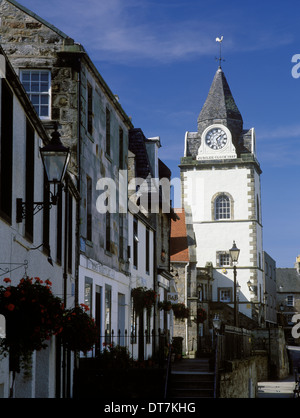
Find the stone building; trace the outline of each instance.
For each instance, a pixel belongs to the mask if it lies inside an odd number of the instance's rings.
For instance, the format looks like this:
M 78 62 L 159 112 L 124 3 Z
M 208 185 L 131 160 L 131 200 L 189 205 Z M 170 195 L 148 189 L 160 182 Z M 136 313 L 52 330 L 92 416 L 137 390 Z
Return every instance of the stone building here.
M 16 2 L 3 0 L 0 4 L 1 28 L 1 43 L 25 88 L 46 130 L 51 131 L 55 121 L 59 123 L 62 142 L 71 149 L 70 170 L 81 198 L 76 209 L 77 241 L 77 266 L 75 280 L 79 302 L 83 302 L 89 306 L 91 314 L 95 317 L 101 337 L 100 346 L 104 340 L 104 336 L 112 336 L 123 326 L 119 321 L 118 309 L 123 309 L 117 301 L 126 300 L 124 306 L 129 306 L 128 282 L 129 266 L 127 256 L 128 235 L 126 205 L 127 196 L 119 195 L 120 183 L 127 184 L 127 165 L 128 131 L 132 125 L 117 99 L 105 82 L 82 46 L 56 28 Z M 112 185 L 109 194 L 105 192 L 108 185 Z M 125 315 L 128 322 L 129 313 L 127 308 Z M 123 213 L 119 217 L 119 210 Z
M 132 314 L 131 309 L 131 278 L 132 268 L 128 250 L 132 243 L 132 235 L 130 231 L 132 220 L 128 207 L 128 160 L 129 134 L 134 128 L 129 117 L 125 113 L 117 97 L 112 92 L 98 71 L 83 47 L 57 28 L 14 0 L 0 0 L 1 44 L 7 55 L 32 103 L 45 131 L 50 134 L 57 122 L 62 141 L 71 151 L 69 174 L 76 195 L 80 197 L 76 202 L 73 214 L 75 221 L 74 229 L 76 233 L 73 244 L 75 250 L 74 261 L 76 267 L 72 273 L 72 284 L 76 303 L 85 303 L 96 321 L 100 337 L 97 351 L 106 342 L 118 343 L 120 334 L 130 335 Z M 151 219 L 151 235 L 153 243 L 152 271 L 154 288 L 167 290 L 172 276 L 169 271 L 169 244 L 170 214 L 159 210 Z M 170 176 L 169 170 L 158 158 L 159 138 L 149 138 L 144 142 L 152 177 Z M 153 317 L 153 328 L 158 330 L 161 321 L 155 311 Z M 65 396 L 65 386 L 56 396 Z M 59 265 L 60 261 L 54 253 L 53 262 Z M 124 345 L 129 342 L 123 338 Z
M 264 282 L 262 260 L 263 255 L 260 180 L 261 169 L 256 156 L 256 140 L 254 128 L 246 130 L 243 126 L 243 119 L 235 102 L 222 68 L 220 66 L 215 75 L 206 100 L 200 112 L 197 123 L 198 127 L 197 132 L 187 132 L 185 136 L 184 156 L 180 163 L 182 191 L 182 205 L 184 210 L 189 252 L 188 306 L 190 310 L 189 322 L 194 319 L 198 309 L 206 300 L 207 304 L 207 327 L 212 331 L 212 319 L 216 313 L 223 323 L 234 325 L 234 308 L 237 312 L 236 324 L 247 328 L 264 325 Z M 241 251 L 236 265 L 237 279 L 234 280 L 234 268 L 229 251 L 233 245 L 233 241 Z M 195 352 L 200 343 L 195 345 L 191 341 L 197 341 L 199 329 L 195 326 L 190 329 L 193 337 L 188 337 L 188 352 Z
M 284 328 L 285 337 L 288 344 L 291 345 L 299 345 L 300 341 L 299 337 L 295 339 L 292 334 L 292 329 L 298 321 L 293 321 L 293 315 L 300 315 L 300 256 L 297 256 L 294 268 L 276 268 L 277 294 L 277 299 L 276 303 L 278 318 L 278 324 Z M 300 334 L 296 329 L 296 334 Z
M 158 150 L 161 145 L 159 137 L 151 138 L 146 138 L 141 129 L 135 128 L 129 131 L 129 202 L 129 234 L 131 285 L 131 289 L 138 287 L 143 287 L 154 290 L 158 296 L 158 301 L 167 300 L 168 293 L 175 290 L 173 276 L 170 272 L 170 233 L 171 219 L 178 219 L 170 205 L 170 185 L 171 173 L 167 166 L 158 158 Z M 160 345 L 159 336 L 164 336 L 168 342 L 173 334 L 172 312 L 166 312 L 162 310 L 157 310 L 156 304 L 151 311 L 151 316 L 147 322 L 148 312 L 144 311 L 144 317 L 137 318 L 136 326 L 131 323 L 131 327 L 138 328 L 140 339 L 136 351 L 140 350 L 138 358 L 142 358 L 142 350 L 148 357 L 156 352 Z M 148 340 L 149 346 L 147 350 L 142 342 L 144 332 L 150 331 L 151 336 Z
M 174 273 L 176 287 L 178 294 L 178 302 L 183 303 L 187 306 L 188 305 L 189 287 L 187 280 L 188 276 L 187 271 L 190 266 L 190 260 L 188 242 L 185 219 L 185 214 L 183 209 L 174 209 L 179 218 L 176 222 L 172 221 L 171 224 L 170 254 L 171 268 L 173 275 Z M 188 333 L 188 321 L 187 319 L 183 321 L 179 320 L 175 320 L 174 325 L 174 337 L 183 337 L 183 354 L 187 354 L 189 345 L 187 339 L 192 333 Z
M 265 313 L 264 318 L 266 327 L 272 327 L 277 326 L 277 290 L 276 267 L 276 261 L 268 254 L 264 250 L 263 255 L 263 262 L 264 274 L 265 290 L 264 297 Z
M 62 142 L 72 150 L 69 171 L 77 194 L 81 196 L 73 210 L 75 235 L 73 243 L 75 249 L 74 262 L 76 267 L 72 271 L 72 284 L 77 303 L 84 303 L 89 306 L 91 315 L 95 318 L 99 331 L 99 349 L 106 338 L 111 341 L 130 319 L 129 265 L 127 254 L 128 236 L 127 207 L 127 194 L 119 196 L 120 183 L 127 185 L 127 166 L 128 130 L 133 126 L 120 104 L 99 73 L 82 46 L 55 27 L 14 1 L 0 1 L 1 30 L 1 44 L 28 94 L 46 132 L 51 132 L 58 121 Z M 71 393 L 65 389 L 68 384 L 66 379 L 56 396 L 67 396 Z M 54 252 L 52 261 L 60 266 L 60 258 Z M 110 194 L 105 193 L 107 185 L 113 186 L 109 189 Z M 71 303 L 71 290 L 67 302 Z
M 44 283 L 49 280 L 53 294 L 61 298 L 67 308 L 73 307 L 75 301 L 76 243 L 76 207 L 78 196 L 72 175 L 66 173 L 63 191 L 58 193 L 57 205 L 48 206 L 50 192 L 54 192 L 53 188 L 49 189 L 38 148 L 48 144 L 49 137 L 44 127 L 4 52 L 1 47 L 0 114 L 1 135 L 0 142 L 1 157 L 0 162 L 0 245 L 1 250 L 0 269 L 0 285 L 4 285 L 3 278 L 10 278 L 12 286 L 18 286 L 22 278 L 40 278 Z M 70 351 L 67 355 L 57 343 L 55 336 L 50 338 L 45 350 L 34 351 L 31 357 L 31 369 L 29 377 L 24 379 L 25 370 L 14 363 L 11 356 L 0 358 L 0 397 L 31 398 L 51 398 L 61 393 L 71 396 L 72 390 L 73 368 L 69 365 L 74 361 Z M 19 214 L 17 202 L 21 199 L 23 209 Z

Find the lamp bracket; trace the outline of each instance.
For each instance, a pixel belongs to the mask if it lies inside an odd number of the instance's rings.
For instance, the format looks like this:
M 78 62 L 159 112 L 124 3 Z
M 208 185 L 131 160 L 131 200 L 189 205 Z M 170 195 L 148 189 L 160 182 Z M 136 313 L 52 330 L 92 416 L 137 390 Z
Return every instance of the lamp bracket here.
M 51 201 L 47 202 L 32 202 L 28 203 L 22 201 L 22 198 L 17 198 L 16 200 L 17 204 L 16 211 L 16 222 L 18 223 L 22 222 L 23 218 L 24 220 L 28 214 L 32 214 L 33 216 L 35 215 L 44 208 L 48 208 L 51 209 L 52 205 L 56 204 L 55 199 L 51 199 Z
M 12 272 L 13 271 L 18 269 L 21 267 L 25 267 L 25 273 L 26 273 L 28 265 L 28 261 L 26 260 L 25 259 L 23 263 L 16 263 L 2 262 L 1 261 L 0 266 L 10 266 L 4 268 L 0 267 L 0 276 L 2 276 Z

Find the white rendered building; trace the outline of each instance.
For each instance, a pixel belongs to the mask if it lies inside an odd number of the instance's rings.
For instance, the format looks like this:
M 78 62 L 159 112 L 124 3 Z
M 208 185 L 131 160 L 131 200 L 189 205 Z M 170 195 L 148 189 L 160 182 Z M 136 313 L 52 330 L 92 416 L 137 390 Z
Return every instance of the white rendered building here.
M 263 245 L 262 238 L 260 177 L 261 169 L 256 158 L 255 133 L 254 129 L 244 129 L 242 117 L 236 105 L 221 66 L 216 73 L 205 103 L 198 117 L 198 131 L 185 133 L 185 152 L 180 164 L 181 172 L 183 206 L 185 211 L 191 261 L 196 263 L 197 270 L 191 292 L 191 298 L 201 295 L 200 299 L 215 302 L 224 302 L 233 308 L 234 296 L 234 270 L 229 254 L 234 240 L 240 251 L 237 266 L 237 309 L 248 318 L 254 319 L 258 324 L 262 323 L 264 286 L 262 264 Z M 202 278 L 201 273 L 208 263 L 212 268 L 212 276 L 208 286 L 206 278 Z

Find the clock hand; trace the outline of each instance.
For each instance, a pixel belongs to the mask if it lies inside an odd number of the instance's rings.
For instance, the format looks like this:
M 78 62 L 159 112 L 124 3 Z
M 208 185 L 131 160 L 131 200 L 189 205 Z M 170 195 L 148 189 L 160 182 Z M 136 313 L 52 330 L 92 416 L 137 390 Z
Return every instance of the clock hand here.
M 220 135 L 216 138 L 216 142 L 219 144 L 220 143 L 219 138 L 221 138 L 222 135 Z

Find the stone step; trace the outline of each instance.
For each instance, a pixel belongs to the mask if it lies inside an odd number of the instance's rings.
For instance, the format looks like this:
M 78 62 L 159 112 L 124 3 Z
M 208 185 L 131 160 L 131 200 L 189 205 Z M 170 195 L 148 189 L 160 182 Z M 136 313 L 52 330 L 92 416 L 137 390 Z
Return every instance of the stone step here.
M 214 390 L 213 388 L 199 389 L 182 388 L 170 389 L 168 398 L 174 399 L 179 398 L 194 398 L 192 399 L 199 398 L 213 398 L 214 396 Z
M 214 381 L 214 373 L 210 372 L 171 372 L 171 374 L 170 379 L 174 381 L 194 381 L 198 382 L 203 381 Z
M 190 399 L 195 398 L 214 398 L 214 373 L 210 368 L 209 358 L 198 358 L 196 359 L 184 359 L 171 365 L 171 371 L 168 388 L 168 397 L 173 399 L 180 398 Z
M 169 387 L 172 388 L 181 388 L 200 389 L 204 389 L 213 387 L 214 383 L 215 382 L 211 380 L 193 381 L 172 380 L 171 382 L 170 380 Z

